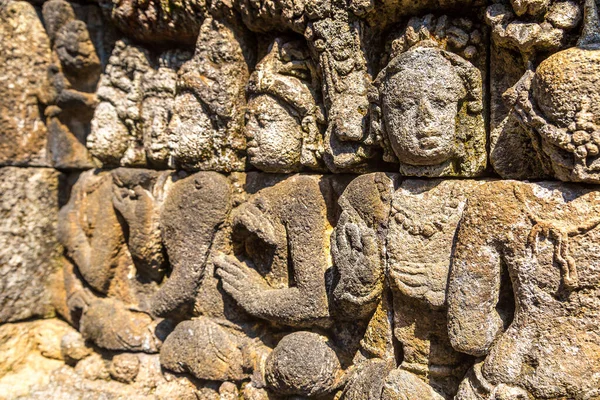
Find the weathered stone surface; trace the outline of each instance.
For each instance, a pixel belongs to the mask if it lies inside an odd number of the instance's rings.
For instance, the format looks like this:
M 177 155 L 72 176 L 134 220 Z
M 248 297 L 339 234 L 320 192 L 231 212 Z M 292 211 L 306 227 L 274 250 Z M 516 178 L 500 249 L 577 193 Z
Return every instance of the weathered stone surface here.
M 49 39 L 33 5 L 24 1 L 8 1 L 0 5 L 0 77 L 1 81 L 0 90 L 0 165 L 16 165 L 51 166 L 46 153 L 47 131 L 38 95 L 46 77 L 46 71 L 51 62 L 51 51 Z
M 221 278 L 224 290 L 233 297 L 239 306 L 252 316 L 276 323 L 293 326 L 313 326 L 325 323 L 329 315 L 324 275 L 330 265 L 327 254 L 328 231 L 331 226 L 328 219 L 332 204 L 327 201 L 335 195 L 329 179 L 316 175 L 294 175 L 281 182 L 258 191 L 232 212 L 232 239 L 234 243 L 233 252 L 237 258 L 232 255 L 221 255 L 216 258 L 217 275 Z
M 446 330 L 445 294 L 453 251 L 453 240 L 468 196 L 480 183 L 473 181 L 434 180 L 430 181 L 408 180 L 400 183 L 395 192 L 392 177 L 368 175 L 357 179 L 349 185 L 342 198 L 350 200 L 341 203 L 344 211 L 335 229 L 333 253 L 340 276 L 335 290 L 344 289 L 334 299 L 344 299 L 363 309 L 362 314 L 371 319 L 361 346 L 370 359 L 380 359 L 383 363 L 372 362 L 358 368 L 345 395 L 347 399 L 359 399 L 370 389 L 363 379 L 371 379 L 373 387 L 383 387 L 382 398 L 421 398 L 433 399 L 452 398 L 469 364 L 469 359 L 452 349 Z M 402 348 L 403 361 L 397 367 L 392 344 L 392 336 Z M 386 323 L 381 320 L 381 312 L 374 307 L 383 308 L 391 320 Z M 374 193 L 365 200 L 357 202 L 365 193 Z M 373 377 L 373 371 L 386 371 Z
M 206 11 L 206 0 L 195 0 L 170 3 L 160 1 L 142 2 L 135 0 L 129 0 L 125 2 L 114 0 L 102 0 L 100 4 L 105 14 L 118 28 L 129 36 L 140 41 L 150 43 L 179 43 L 194 44 Z
M 12 399 L 28 395 L 33 388 L 45 385 L 49 382 L 51 373 L 64 365 L 61 350 L 61 338 L 66 335 L 77 332 L 65 322 L 54 319 L 13 323 L 6 323 L 0 326 L 0 397 L 4 399 Z
M 151 70 L 150 54 L 145 49 L 119 40 L 115 46 L 105 71 L 100 80 L 97 92 L 99 103 L 95 110 L 91 125 L 91 132 L 87 139 L 86 144 L 93 156 L 99 159 L 103 165 L 112 166 L 142 166 L 146 163 L 141 129 L 140 104 L 143 98 L 142 85 L 143 76 Z
M 47 87 L 41 88 L 40 98 L 46 107 L 44 111 L 48 133 L 48 154 L 54 167 L 65 169 L 87 169 L 92 167 L 91 158 L 85 146 L 86 140 L 90 130 L 90 124 L 97 101 L 95 92 L 105 57 L 106 48 L 112 44 L 111 29 L 103 24 L 98 7 L 93 5 L 75 5 L 63 0 L 52 0 L 44 3 L 42 10 L 43 19 L 53 49 L 53 63 L 47 70 Z
M 539 62 L 540 54 L 561 49 L 573 43 L 583 15 L 580 5 L 570 1 L 545 2 L 537 1 L 512 1 L 511 5 L 500 3 L 489 6 L 486 13 L 486 22 L 492 27 L 492 46 L 490 71 L 491 91 L 490 161 L 496 172 L 503 178 L 522 179 L 538 179 L 550 177 L 553 173 L 539 154 L 539 139 L 528 134 L 529 128 L 519 123 L 519 112 L 512 107 L 515 101 L 512 87 Z
M 173 115 L 168 127 L 169 143 L 174 165 L 193 170 L 207 170 L 230 171 L 243 170 L 245 163 L 244 155 L 245 145 L 243 130 L 243 112 L 245 105 L 244 89 L 249 75 L 248 63 L 252 57 L 249 53 L 251 38 L 245 38 L 243 27 L 208 17 L 202 24 L 192 59 L 183 65 L 178 73 L 177 92 Z
M 449 336 L 456 350 L 484 358 L 483 365 L 475 368 L 462 385 L 459 399 L 480 399 L 517 393 L 526 398 L 592 398 L 598 395 L 599 337 L 596 323 L 598 308 L 598 264 L 596 247 L 598 243 L 598 191 L 594 189 L 555 183 L 531 184 L 509 181 L 488 183 L 477 189 L 470 199 L 458 235 L 453 265 L 449 281 L 448 298 Z
M 341 366 L 335 351 L 327 343 L 327 338 L 311 332 L 297 332 L 285 336 L 269 356 L 266 362 L 266 383 L 269 388 L 277 393 L 291 395 L 300 395 L 310 397 L 318 396 L 333 391 L 340 383 L 339 381 L 342 375 Z
M 195 384 L 185 377 L 177 377 L 161 371 L 157 355 L 126 353 L 104 359 L 95 354 L 79 362 L 75 368 L 64 366 L 54 369 L 50 375 L 48 381 L 34 387 L 26 393 L 21 393 L 22 399 L 86 399 L 111 398 L 125 398 L 137 400 L 144 400 L 159 399 L 164 400 L 174 398 L 188 400 L 211 398 L 218 399 L 218 386 L 216 390 L 207 385 Z M 135 380 L 127 384 L 111 378 L 109 371 L 113 373 L 119 368 L 123 368 L 123 357 L 135 363 L 136 359 L 138 370 Z M 215 393 L 217 397 L 203 397 L 207 394 Z
M 13 167 L 0 168 L 0 211 L 1 215 L 0 244 L 0 271 L 3 278 L 0 282 L 0 302 L 2 306 L 0 313 L 0 322 L 16 321 L 36 317 L 53 315 L 53 294 L 50 288 L 60 264 L 61 249 L 56 237 L 58 214 L 59 189 L 61 174 L 51 169 L 28 169 Z
M 384 147 L 384 161 L 400 163 L 400 174 L 411 176 L 452 176 L 471 177 L 481 175 L 486 166 L 486 136 L 484 123 L 485 75 L 486 48 L 483 28 L 464 19 L 452 20 L 445 15 L 436 19 L 432 14 L 419 18 L 412 18 L 392 43 L 392 52 L 389 63 L 379 74 L 374 83 L 377 90 L 373 97 L 374 102 L 371 112 L 373 137 Z
M 162 316 L 177 315 L 183 316 L 191 311 L 202 279 L 207 272 L 207 260 L 216 232 L 224 222 L 231 208 L 231 185 L 224 176 L 213 172 L 200 172 L 177 181 L 173 184 L 160 215 L 160 229 L 172 270 L 170 276 L 153 297 L 151 306 L 154 314 Z
M 586 3 L 585 12 L 585 25 L 577 46 L 554 54 L 540 63 L 535 72 L 531 70 L 526 72 L 521 79 L 507 94 L 507 100 L 512 104 L 518 120 L 529 135 L 535 147 L 537 156 L 545 172 L 563 181 L 600 183 L 597 163 L 600 141 L 600 110 L 597 105 L 600 94 L 597 81 L 600 70 L 600 26 L 595 2 L 591 0 Z
M 248 160 L 251 165 L 265 172 L 297 172 L 304 168 L 322 169 L 324 111 L 318 94 L 319 84 L 315 66 L 308 53 L 308 49 L 300 41 L 278 38 L 270 44 L 269 53 L 258 64 L 248 83 L 249 100 L 245 128 L 247 143 Z
M 65 270 L 65 285 L 67 306 L 73 320 L 85 338 L 106 349 L 153 352 L 157 352 L 164 335 L 160 327 L 166 326 L 150 315 L 150 300 L 165 272 L 163 248 L 157 223 L 160 210 L 172 174 L 143 170 L 117 169 L 111 173 L 93 170 L 82 173 L 71 192 L 71 200 L 61 211 L 59 237 L 74 265 Z M 99 297 L 98 293 L 108 297 Z
M 0 322 L 59 315 L 67 324 L 46 319 L 0 325 L 0 397 L 250 400 L 600 399 L 597 255 L 600 170 L 600 25 L 597 0 L 280 0 L 102 1 L 98 3 L 0 0 L 1 79 L 0 165 L 15 164 L 32 169 L 0 168 L 4 233 L 0 235 L 1 303 Z M 72 170 L 64 175 L 38 166 Z

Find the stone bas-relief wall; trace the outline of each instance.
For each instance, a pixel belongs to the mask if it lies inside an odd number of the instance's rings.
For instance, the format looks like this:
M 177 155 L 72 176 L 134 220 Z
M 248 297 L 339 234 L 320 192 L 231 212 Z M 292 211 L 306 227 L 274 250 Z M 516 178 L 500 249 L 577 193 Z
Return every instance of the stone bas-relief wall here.
M 96 399 L 393 400 L 600 399 L 600 24 L 595 0 L 305 1 L 258 0 L 159 2 L 108 1 L 92 2 L 0 0 L 0 177 L 1 248 L 0 253 L 0 399 Z

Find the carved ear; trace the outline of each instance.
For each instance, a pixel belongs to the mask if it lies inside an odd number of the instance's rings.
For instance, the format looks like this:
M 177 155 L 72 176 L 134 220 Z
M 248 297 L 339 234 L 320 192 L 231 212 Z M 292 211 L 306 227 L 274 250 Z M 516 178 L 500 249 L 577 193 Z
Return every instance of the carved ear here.
M 322 155 L 324 151 L 323 142 L 323 138 L 318 126 L 318 122 L 314 115 L 307 115 L 302 119 L 301 124 L 303 133 L 301 154 L 300 161 L 302 165 L 310 168 L 317 169 L 320 167 Z
M 398 161 L 392 149 L 388 139 L 381 108 L 381 95 L 379 87 L 387 74 L 387 68 L 382 71 L 374 82 L 374 84 L 370 86 L 368 95 L 370 106 L 369 112 L 370 122 L 368 140 L 371 142 L 370 145 L 379 145 L 383 150 L 383 160 L 387 162 L 396 162 Z
M 459 75 L 463 81 L 467 90 L 467 97 L 468 101 L 467 105 L 469 114 L 479 114 L 483 109 L 483 92 L 481 71 L 474 66 L 473 64 L 456 54 L 446 51 L 442 51 L 443 56 L 457 69 Z

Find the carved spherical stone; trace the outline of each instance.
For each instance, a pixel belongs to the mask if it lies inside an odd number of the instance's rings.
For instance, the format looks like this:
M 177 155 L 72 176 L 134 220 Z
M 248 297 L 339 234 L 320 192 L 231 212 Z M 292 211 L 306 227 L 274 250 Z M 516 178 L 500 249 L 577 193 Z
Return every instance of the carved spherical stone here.
M 541 63 L 536 72 L 535 78 L 532 84 L 535 97 L 537 104 L 545 116 L 553 122 L 566 128 L 574 120 L 577 113 L 581 110 L 582 102 L 586 102 L 591 114 L 600 116 L 600 86 L 597 81 L 600 74 L 600 48 L 572 48 L 553 55 Z
M 309 332 L 296 332 L 284 337 L 269 356 L 266 363 L 266 379 L 269 389 L 279 394 L 311 396 L 319 395 L 332 390 L 341 372 L 341 365 L 335 352 L 327 343 L 327 338 L 318 334 Z

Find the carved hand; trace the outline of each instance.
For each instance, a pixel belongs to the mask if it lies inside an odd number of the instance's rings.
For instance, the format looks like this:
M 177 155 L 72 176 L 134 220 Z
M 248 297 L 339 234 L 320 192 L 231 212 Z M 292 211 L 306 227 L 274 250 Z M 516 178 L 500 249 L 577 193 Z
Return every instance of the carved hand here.
M 138 228 L 144 217 L 148 217 L 153 210 L 154 203 L 152 197 L 140 186 L 136 186 L 132 189 L 126 187 L 120 186 L 117 180 L 115 180 L 116 185 L 113 185 L 113 204 L 115 208 L 123 217 L 131 229 Z
M 260 295 L 271 288 L 259 273 L 245 264 L 237 260 L 235 257 L 221 254 L 215 257 L 214 262 L 217 268 L 215 273 L 222 279 L 223 288 L 227 293 L 233 297 L 240 306 L 250 314 L 256 314 L 259 304 L 261 296 Z
M 275 229 L 271 222 L 260 209 L 253 204 L 249 203 L 246 203 L 239 208 L 233 222 L 236 225 L 244 226 L 248 231 L 257 235 L 262 240 L 269 244 L 273 245 L 277 245 L 277 239 Z
M 374 231 L 363 223 L 354 223 L 349 221 L 349 216 L 345 211 L 341 217 L 337 227 L 332 236 L 332 254 L 335 265 L 340 275 L 340 281 L 334 290 L 334 295 L 339 296 L 341 300 L 349 300 L 355 303 L 361 300 L 370 301 L 379 282 L 383 272 L 379 254 L 376 235 Z

